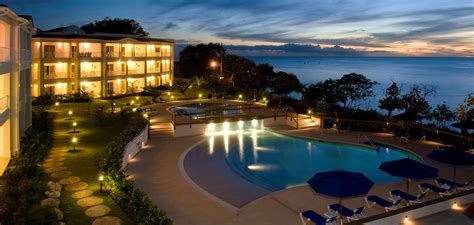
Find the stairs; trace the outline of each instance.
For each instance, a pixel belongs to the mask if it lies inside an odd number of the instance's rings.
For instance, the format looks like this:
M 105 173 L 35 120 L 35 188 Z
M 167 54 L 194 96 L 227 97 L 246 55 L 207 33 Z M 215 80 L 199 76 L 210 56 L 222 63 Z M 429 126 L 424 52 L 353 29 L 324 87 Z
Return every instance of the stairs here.
M 311 116 L 303 114 L 299 115 L 298 116 L 298 128 L 303 128 L 316 127 L 317 125 L 317 124 Z

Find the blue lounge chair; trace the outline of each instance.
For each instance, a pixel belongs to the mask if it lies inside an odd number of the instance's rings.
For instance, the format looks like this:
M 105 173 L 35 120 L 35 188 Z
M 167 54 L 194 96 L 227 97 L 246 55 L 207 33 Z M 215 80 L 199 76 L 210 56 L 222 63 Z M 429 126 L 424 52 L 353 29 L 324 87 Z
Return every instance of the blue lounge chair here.
M 453 194 L 450 192 L 455 189 L 453 188 L 455 187 L 450 187 L 450 189 L 441 188 L 431 184 L 427 183 L 422 183 L 418 185 L 420 190 L 422 193 L 426 193 L 430 191 L 438 193 L 440 196 L 441 197 Z
M 391 202 L 381 198 L 375 195 L 370 195 L 365 198 L 367 204 L 369 208 L 376 204 L 382 207 L 388 212 L 388 211 L 398 209 L 401 204 L 402 199 L 398 199 L 395 201 Z
M 328 218 L 322 216 L 311 210 L 308 210 L 300 213 L 300 218 L 303 225 L 305 225 L 309 223 L 310 222 L 312 222 L 317 225 L 335 225 L 337 221 L 337 216 L 332 217 Z
M 342 206 L 339 204 L 333 204 L 328 207 L 330 211 L 333 215 L 340 212 L 342 207 L 342 216 L 346 217 L 346 218 L 348 221 L 361 219 L 361 218 L 365 217 L 363 213 L 365 209 L 365 207 L 360 207 L 353 210 L 351 210 L 344 206 L 340 207 Z
M 472 180 L 466 182 L 462 184 L 445 179 L 441 178 L 437 179 L 435 181 L 439 187 L 447 189 L 451 189 L 453 187 L 459 190 L 468 190 L 471 188 L 470 185 L 472 182 Z
M 423 198 L 426 196 L 426 193 L 422 193 L 416 196 L 414 196 L 400 190 L 393 190 L 389 192 L 391 196 L 391 198 L 395 199 L 399 199 L 400 198 L 405 200 L 408 201 L 409 204 L 412 204 L 421 203 Z

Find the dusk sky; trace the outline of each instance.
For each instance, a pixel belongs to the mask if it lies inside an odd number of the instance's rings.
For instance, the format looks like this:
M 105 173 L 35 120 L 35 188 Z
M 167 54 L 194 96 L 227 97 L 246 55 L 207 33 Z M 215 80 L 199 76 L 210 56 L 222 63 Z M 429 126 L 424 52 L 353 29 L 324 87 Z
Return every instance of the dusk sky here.
M 391 54 L 445 56 L 474 56 L 474 0 L 428 0 L 424 1 L 402 0 L 375 1 L 371 0 L 326 0 L 322 1 L 308 0 L 233 0 L 229 1 L 153 0 L 102 0 L 98 1 L 84 0 L 0 0 L 0 2 L 8 5 L 19 14 L 32 14 L 37 28 L 46 29 L 70 25 L 80 25 L 106 17 L 134 18 L 154 37 L 175 39 L 177 43 L 221 42 L 227 45 L 269 45 L 267 49 L 279 49 L 279 45 L 287 44 L 318 45 L 324 48 L 336 45 L 361 51 L 384 52 Z M 318 49 L 311 46 L 305 46 L 307 51 Z M 305 51 L 304 47 L 299 50 Z

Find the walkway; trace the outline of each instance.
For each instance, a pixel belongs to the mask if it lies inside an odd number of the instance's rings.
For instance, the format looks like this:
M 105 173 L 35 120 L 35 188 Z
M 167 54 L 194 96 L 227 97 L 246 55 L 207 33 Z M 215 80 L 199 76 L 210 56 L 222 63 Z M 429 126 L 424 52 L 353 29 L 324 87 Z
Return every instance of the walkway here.
M 81 177 L 82 171 L 76 171 L 73 169 L 68 169 L 78 160 L 84 157 L 88 157 L 88 150 L 78 146 L 74 151 L 71 142 L 72 137 L 80 136 L 82 142 L 87 141 L 87 137 L 88 129 L 94 129 L 84 125 L 74 133 L 70 125 L 74 122 L 86 124 L 87 119 L 80 116 L 74 116 L 70 120 L 66 115 L 68 108 L 57 111 L 54 121 L 54 136 L 53 147 L 49 155 L 45 160 L 43 164 L 44 171 L 50 175 L 51 180 L 58 182 L 63 185 L 64 189 L 61 194 L 61 202 L 60 209 L 63 210 L 66 224 L 120 225 L 125 223 L 120 217 L 114 216 L 110 216 L 111 212 L 111 207 L 118 208 L 112 200 L 106 195 L 98 193 L 97 184 L 84 181 Z M 90 164 L 82 165 L 84 167 L 91 167 L 96 166 L 95 162 Z M 84 113 L 75 108 L 72 108 L 76 114 Z M 97 159 L 89 158 L 88 160 L 99 160 Z M 122 213 L 121 218 L 125 217 Z M 95 167 L 91 169 L 97 170 Z

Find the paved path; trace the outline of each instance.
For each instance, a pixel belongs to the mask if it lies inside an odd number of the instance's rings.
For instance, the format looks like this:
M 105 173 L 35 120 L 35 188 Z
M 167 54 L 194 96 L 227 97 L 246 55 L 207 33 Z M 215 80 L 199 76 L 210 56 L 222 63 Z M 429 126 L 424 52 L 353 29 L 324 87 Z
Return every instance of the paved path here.
M 45 172 L 50 174 L 51 179 L 60 183 L 64 187 L 61 194 L 64 205 L 64 195 L 68 195 L 77 201 L 74 207 L 80 208 L 77 210 L 84 210 L 84 217 L 96 218 L 92 224 L 97 225 L 105 224 L 112 225 L 117 225 L 124 224 L 120 218 L 107 216 L 110 211 L 110 207 L 105 205 L 102 197 L 94 196 L 94 191 L 90 188 L 88 183 L 82 181 L 80 177 L 74 175 L 74 171 L 67 170 L 67 162 L 65 165 L 66 158 L 73 160 L 80 152 L 74 152 L 71 148 L 70 142 L 73 134 L 69 130 L 70 124 L 75 120 L 70 120 L 64 116 L 66 114 L 66 110 L 61 110 L 56 115 L 55 119 L 53 147 L 50 153 L 43 163 L 43 167 Z M 81 221 L 81 218 L 70 218 L 68 220 Z M 68 216 L 66 212 L 65 214 L 66 218 Z M 78 222 L 79 225 L 84 223 Z

